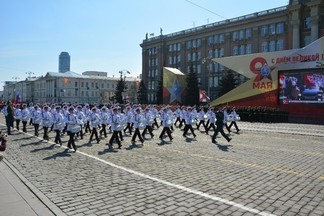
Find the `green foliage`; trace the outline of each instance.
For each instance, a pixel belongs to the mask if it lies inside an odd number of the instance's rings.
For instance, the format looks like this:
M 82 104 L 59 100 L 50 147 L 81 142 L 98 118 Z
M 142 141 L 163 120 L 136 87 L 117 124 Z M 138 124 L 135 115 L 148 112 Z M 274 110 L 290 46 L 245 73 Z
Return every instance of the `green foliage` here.
M 148 96 L 147 89 L 142 79 L 139 85 L 139 88 L 137 94 L 138 92 L 137 100 L 138 98 L 138 103 L 143 104 L 147 104 L 148 102 Z
M 123 93 L 124 91 L 126 86 L 126 82 L 124 81 L 122 77 L 121 77 L 119 81 L 118 80 L 117 85 L 115 91 L 115 101 L 118 103 L 123 103 L 122 91 Z
M 199 105 L 199 90 L 198 83 L 197 74 L 194 70 L 193 65 L 191 65 L 189 73 L 187 75 L 186 79 L 187 83 L 186 90 L 186 97 L 185 104 L 188 105 Z
M 156 81 L 158 82 L 157 85 L 157 90 L 156 94 L 157 98 L 156 103 L 159 104 L 163 104 L 163 70 L 162 68 L 160 75 L 161 73 L 160 80 Z
M 226 70 L 223 75 L 221 80 L 220 81 L 220 96 L 224 95 L 225 94 L 235 88 L 236 88 L 238 82 L 237 81 L 234 76 L 234 72 L 231 70 Z

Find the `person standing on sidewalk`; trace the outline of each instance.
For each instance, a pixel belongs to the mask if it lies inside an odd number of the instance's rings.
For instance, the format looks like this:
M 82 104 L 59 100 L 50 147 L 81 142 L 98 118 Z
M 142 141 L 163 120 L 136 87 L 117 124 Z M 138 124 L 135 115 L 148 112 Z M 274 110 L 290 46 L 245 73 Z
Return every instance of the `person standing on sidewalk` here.
M 11 127 L 13 127 L 14 117 L 14 111 L 12 105 L 10 101 L 8 101 L 7 105 L 4 109 L 5 118 L 6 118 L 7 133 L 8 135 L 12 135 L 11 132 Z
M 231 141 L 231 138 L 230 138 L 225 134 L 223 129 L 224 125 L 224 113 L 222 112 L 220 106 L 216 112 L 216 123 L 217 127 L 212 137 L 212 143 L 216 144 L 217 143 L 216 138 L 218 134 L 219 131 L 225 139 L 229 142 Z
M 6 145 L 7 141 L 5 137 L 6 135 L 2 133 L 2 131 L 0 128 L 0 152 L 5 151 L 6 147 Z M 0 153 L 0 162 L 2 161 L 4 157 L 3 154 Z

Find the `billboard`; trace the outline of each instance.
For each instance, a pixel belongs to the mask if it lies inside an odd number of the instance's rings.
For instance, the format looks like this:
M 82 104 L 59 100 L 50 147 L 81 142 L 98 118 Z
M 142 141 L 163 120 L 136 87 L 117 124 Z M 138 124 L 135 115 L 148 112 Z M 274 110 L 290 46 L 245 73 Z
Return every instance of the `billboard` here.
M 324 68 L 320 69 L 316 69 L 296 70 L 287 70 L 278 72 L 279 80 L 278 100 L 280 105 L 281 104 L 320 104 L 324 105 L 324 97 L 323 93 L 324 89 Z
M 324 67 L 324 36 L 304 48 L 272 52 L 256 53 L 252 54 L 218 58 L 212 60 L 248 78 L 246 82 L 210 103 L 212 106 L 231 103 L 236 105 L 257 106 L 271 106 L 273 107 L 278 106 L 278 88 L 279 90 L 278 81 L 278 71 L 289 71 L 291 72 L 302 69 L 319 69 Z M 322 72 L 316 72 L 322 74 Z
M 173 104 L 171 105 L 181 104 L 184 102 L 183 100 L 185 92 L 186 84 L 186 77 L 184 73 L 183 73 L 179 70 L 175 68 L 163 67 L 163 104 Z

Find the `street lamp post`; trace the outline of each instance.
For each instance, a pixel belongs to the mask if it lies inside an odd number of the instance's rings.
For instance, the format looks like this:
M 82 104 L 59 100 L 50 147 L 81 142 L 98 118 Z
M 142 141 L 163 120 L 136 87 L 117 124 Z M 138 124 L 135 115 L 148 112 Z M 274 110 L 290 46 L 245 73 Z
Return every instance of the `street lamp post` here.
M 211 98 L 210 91 L 210 84 L 209 80 L 211 71 L 210 70 L 210 64 L 213 63 L 212 58 L 210 57 L 205 57 L 204 59 L 203 57 L 202 63 L 205 64 L 206 64 L 206 68 L 207 76 L 206 74 L 207 81 L 207 85 L 208 97 Z
M 126 74 L 130 74 L 130 71 L 123 69 L 125 70 L 120 70 L 119 72 L 121 76 L 122 79 L 123 77 L 124 84 L 123 89 L 123 93 L 125 91 L 126 79 Z M 125 104 L 126 102 L 126 98 L 127 97 L 122 95 L 122 97 L 126 97 L 124 98 L 123 99 Z

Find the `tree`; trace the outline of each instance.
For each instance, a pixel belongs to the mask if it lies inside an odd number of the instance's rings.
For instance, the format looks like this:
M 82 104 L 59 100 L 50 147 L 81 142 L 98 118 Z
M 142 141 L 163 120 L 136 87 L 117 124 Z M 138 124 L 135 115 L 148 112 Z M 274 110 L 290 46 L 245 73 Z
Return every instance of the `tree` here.
M 124 79 L 123 81 L 123 79 L 121 75 L 119 82 L 118 80 L 115 93 L 115 97 L 114 97 L 116 101 L 116 102 L 121 103 L 123 103 L 123 97 L 122 93 L 124 92 L 126 84 Z
M 138 95 L 137 98 L 139 103 L 142 104 L 147 104 L 148 102 L 148 98 L 147 100 L 148 95 L 146 86 L 145 85 L 143 80 L 141 80 L 139 86 L 138 93 L 137 91 Z
M 192 66 L 191 64 L 189 73 L 187 75 L 186 79 L 187 83 L 186 90 L 186 98 L 185 103 L 188 105 L 199 105 L 199 90 L 198 83 L 197 74 L 194 70 L 193 65 Z
M 160 78 L 157 82 L 157 86 L 156 97 L 157 98 L 156 103 L 159 104 L 163 104 L 163 69 L 162 69 L 160 74 Z
M 238 82 L 237 81 L 234 76 L 234 72 L 231 70 L 226 70 L 223 75 L 221 80 L 220 81 L 220 89 L 219 96 L 221 96 L 225 94 L 235 88 L 236 88 Z

